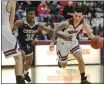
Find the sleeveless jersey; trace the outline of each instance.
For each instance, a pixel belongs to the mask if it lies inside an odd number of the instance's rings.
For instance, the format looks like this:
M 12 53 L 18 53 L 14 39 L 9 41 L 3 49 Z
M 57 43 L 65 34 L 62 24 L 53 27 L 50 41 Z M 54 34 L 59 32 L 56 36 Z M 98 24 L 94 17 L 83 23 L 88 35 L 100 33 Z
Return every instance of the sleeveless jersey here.
M 83 22 L 82 20 L 76 28 L 74 26 L 73 19 L 73 18 L 66 21 L 62 22 L 62 23 L 66 24 L 66 27 L 68 27 L 64 29 L 57 32 L 65 36 L 65 37 L 69 37 L 73 40 L 72 41 L 76 39 L 77 34 L 83 29 Z M 65 42 L 69 42 L 71 41 L 66 41 L 61 38 L 56 39 L 59 41 Z
M 27 43 L 31 44 L 31 42 L 36 36 L 37 31 L 38 27 L 38 24 L 35 20 L 35 23 L 33 27 L 31 27 L 27 22 L 25 18 L 23 21 L 23 22 L 22 26 L 18 28 L 18 34 L 17 39 L 18 39 L 20 44 L 22 45 L 26 45 Z
M 2 24 L 1 30 L 2 28 L 1 32 L 2 30 L 1 34 L 2 33 L 1 35 L 2 37 L 2 49 L 4 53 L 6 58 L 17 56 L 22 54 L 21 53 L 19 45 L 17 43 L 16 39 L 13 35 L 10 27 L 9 20 L 9 16 L 10 14 L 7 10 L 8 1 L 4 0 L 5 1 L 2 0 L 1 4 L 2 2 L 2 10 L 1 8 L 2 12 L 2 18 L 1 16 L 2 20 L 2 22 L 1 20 Z
M 2 1 L 2 26 L 9 26 L 9 27 L 5 28 L 7 29 L 11 29 L 9 28 L 10 26 L 9 21 L 9 16 L 10 14 L 7 10 L 8 1 Z

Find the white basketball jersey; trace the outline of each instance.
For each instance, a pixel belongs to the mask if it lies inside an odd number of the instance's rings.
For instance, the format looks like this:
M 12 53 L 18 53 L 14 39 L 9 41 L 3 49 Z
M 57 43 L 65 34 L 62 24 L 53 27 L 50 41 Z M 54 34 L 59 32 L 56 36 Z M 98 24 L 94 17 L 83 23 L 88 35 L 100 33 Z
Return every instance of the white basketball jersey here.
M 2 1 L 2 10 L 1 8 L 2 12 L 2 25 L 4 26 L 7 25 L 5 26 L 10 26 L 9 21 L 9 14 L 11 14 L 7 11 L 7 7 L 8 1 Z
M 59 33 L 65 36 L 65 37 L 71 37 L 72 38 L 72 41 L 75 40 L 78 33 L 80 32 L 80 30 L 83 28 L 83 21 L 80 22 L 79 25 L 75 28 L 73 24 L 73 21 L 72 21 L 73 19 L 68 20 L 67 23 L 65 21 L 66 25 L 68 25 L 68 27 L 66 29 L 64 29 L 64 31 L 61 30 L 61 31 L 58 31 L 58 33 Z M 60 42 L 60 41 L 65 43 L 67 43 L 71 41 L 66 41 L 61 38 L 58 38 L 58 40 Z M 68 24 L 67 24 L 68 23 Z

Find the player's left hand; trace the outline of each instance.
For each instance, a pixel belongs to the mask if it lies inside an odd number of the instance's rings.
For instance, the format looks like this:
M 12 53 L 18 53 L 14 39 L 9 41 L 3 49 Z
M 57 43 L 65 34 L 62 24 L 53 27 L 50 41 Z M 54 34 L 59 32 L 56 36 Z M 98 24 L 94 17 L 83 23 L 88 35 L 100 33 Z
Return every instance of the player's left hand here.
M 51 42 L 50 45 L 49 49 L 50 51 L 54 51 L 54 42 Z

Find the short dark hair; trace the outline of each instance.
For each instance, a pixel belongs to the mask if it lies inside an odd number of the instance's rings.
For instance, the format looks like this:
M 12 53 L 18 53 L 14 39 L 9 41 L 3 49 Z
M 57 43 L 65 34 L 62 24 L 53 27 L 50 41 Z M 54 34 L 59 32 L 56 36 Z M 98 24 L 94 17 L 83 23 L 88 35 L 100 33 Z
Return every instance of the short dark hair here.
M 27 7 L 26 13 L 28 13 L 30 11 L 35 11 L 35 9 L 31 7 L 29 7 L 28 9 Z
M 84 9 L 81 7 L 75 7 L 73 11 L 76 12 L 81 13 L 81 11 L 83 15 L 84 13 Z

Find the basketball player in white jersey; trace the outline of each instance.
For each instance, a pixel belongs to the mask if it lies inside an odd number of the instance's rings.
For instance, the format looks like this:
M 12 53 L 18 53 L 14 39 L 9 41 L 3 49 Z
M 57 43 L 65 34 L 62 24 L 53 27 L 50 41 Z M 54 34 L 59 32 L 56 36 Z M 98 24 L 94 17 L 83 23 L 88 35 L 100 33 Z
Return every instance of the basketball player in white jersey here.
M 83 18 L 83 13 L 81 8 L 75 8 L 74 12 L 73 17 L 72 19 L 68 20 L 65 21 L 60 23 L 54 30 L 52 40 L 50 44 L 50 50 L 53 49 L 54 49 L 54 43 L 56 35 L 56 33 L 59 33 L 66 37 L 67 38 L 63 39 L 59 37 L 57 39 L 57 43 L 56 48 L 57 54 L 59 58 L 58 63 L 59 67 L 61 67 L 65 68 L 67 65 L 67 60 L 69 52 L 74 55 L 77 61 L 78 61 L 78 65 L 81 77 L 81 83 L 84 84 L 91 84 L 89 83 L 91 82 L 87 81 L 87 77 L 85 75 L 85 66 L 82 56 L 81 49 L 79 45 L 78 40 L 76 38 L 77 35 L 80 30 L 83 29 L 85 30 L 88 36 L 88 37 L 92 39 L 94 37 L 95 37 L 92 33 L 91 27 L 89 26 Z
M 68 55 L 69 53 L 73 54 L 78 62 L 78 65 L 81 77 L 81 84 L 91 84 L 89 83 L 91 82 L 87 81 L 87 77 L 85 75 L 85 66 L 82 56 L 81 49 L 79 45 L 77 38 L 76 40 L 77 35 L 80 31 L 80 30 L 84 29 L 86 32 L 88 36 L 88 37 L 92 39 L 94 37 L 96 37 L 92 34 L 92 30 L 91 28 L 86 22 L 83 18 L 83 13 L 81 9 L 82 8 L 77 7 L 79 8 L 76 7 L 74 11 L 73 18 L 71 19 L 69 19 L 60 23 L 57 27 L 54 28 L 53 33 L 52 40 L 50 44 L 50 51 L 54 50 L 54 43 L 57 35 L 57 38 L 56 51 L 59 58 L 58 62 L 58 66 L 61 67 L 65 68 L 67 65 L 68 59 Z M 51 27 L 50 29 L 45 26 L 41 25 L 40 24 L 41 29 L 42 27 L 44 31 L 46 31 L 51 32 L 47 34 L 52 34 L 52 31 L 50 31 Z
M 2 1 L 2 49 L 4 53 L 6 58 L 13 57 L 14 57 L 15 63 L 15 71 L 16 79 L 16 83 L 21 84 L 25 83 L 23 77 L 22 78 L 23 64 L 23 60 L 21 54 L 22 56 L 21 51 L 18 44 L 17 43 L 15 38 L 12 33 L 12 29 L 13 27 L 15 14 L 16 2 L 6 1 Z

